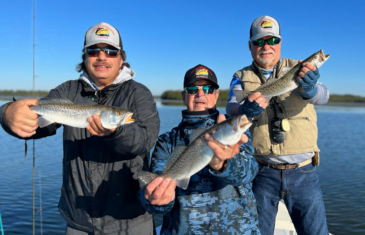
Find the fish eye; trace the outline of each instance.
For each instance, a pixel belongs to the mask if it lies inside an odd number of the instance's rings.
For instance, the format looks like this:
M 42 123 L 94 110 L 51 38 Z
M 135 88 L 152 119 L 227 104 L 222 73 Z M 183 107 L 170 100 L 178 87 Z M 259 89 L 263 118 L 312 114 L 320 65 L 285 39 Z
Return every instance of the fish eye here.
M 117 110 L 117 115 L 122 115 L 123 113 L 124 112 L 118 111 Z
M 232 119 L 229 123 L 230 127 L 231 126 L 235 123 L 234 122 Z

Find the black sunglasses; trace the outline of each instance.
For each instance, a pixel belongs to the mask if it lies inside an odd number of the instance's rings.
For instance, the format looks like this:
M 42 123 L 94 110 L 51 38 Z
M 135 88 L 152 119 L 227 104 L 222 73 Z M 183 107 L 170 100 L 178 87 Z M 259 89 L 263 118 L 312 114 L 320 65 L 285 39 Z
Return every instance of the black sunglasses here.
M 253 45 L 261 47 L 265 45 L 265 41 L 266 43 L 267 41 L 268 45 L 276 45 L 280 43 L 281 39 L 279 38 L 274 37 L 272 38 L 266 39 L 266 40 L 261 38 L 253 41 L 251 41 Z
M 213 94 L 215 90 L 215 88 L 208 86 L 204 85 L 206 86 L 197 86 L 185 87 L 185 91 L 190 95 L 194 95 L 197 94 L 199 89 L 202 89 L 203 93 L 206 94 Z
M 114 58 L 118 56 L 119 49 L 113 48 L 109 48 L 91 47 L 87 47 L 89 48 L 85 48 L 85 50 L 84 50 L 87 55 L 91 57 L 95 57 L 99 56 L 100 51 L 102 51 L 104 52 L 106 57 Z

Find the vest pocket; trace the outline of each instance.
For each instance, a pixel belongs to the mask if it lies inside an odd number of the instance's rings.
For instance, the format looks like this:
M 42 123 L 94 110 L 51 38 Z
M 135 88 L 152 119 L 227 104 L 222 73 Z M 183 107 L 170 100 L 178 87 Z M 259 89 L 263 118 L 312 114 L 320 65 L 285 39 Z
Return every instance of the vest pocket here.
M 288 119 L 290 126 L 290 130 L 286 134 L 286 140 L 284 143 L 284 148 L 288 150 L 290 149 L 296 152 L 302 152 L 313 151 L 316 149 L 317 135 L 317 129 L 315 121 L 308 117 L 293 117 Z

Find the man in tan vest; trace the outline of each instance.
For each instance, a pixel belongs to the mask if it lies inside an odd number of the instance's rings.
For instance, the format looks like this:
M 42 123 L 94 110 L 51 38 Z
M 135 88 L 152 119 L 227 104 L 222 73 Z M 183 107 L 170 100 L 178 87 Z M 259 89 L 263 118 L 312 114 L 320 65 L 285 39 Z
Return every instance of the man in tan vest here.
M 251 130 L 253 137 L 253 146 L 255 150 L 255 157 L 260 166 L 260 171 L 253 183 L 253 190 L 256 198 L 259 217 L 259 226 L 261 233 L 265 235 L 274 233 L 275 221 L 279 201 L 283 200 L 288 210 L 298 234 L 328 234 L 323 198 L 316 171 L 319 160 L 317 141 L 318 134 L 317 129 L 317 119 L 314 104 L 326 104 L 329 97 L 328 89 L 323 85 L 317 82 L 319 78 L 319 72 L 317 67 L 310 63 L 304 63 L 298 77 L 299 87 L 292 91 L 273 98 L 268 102 L 259 92 L 254 93 L 241 103 L 237 103 L 233 90 L 243 90 L 252 91 L 263 84 L 272 77 L 277 78 L 282 76 L 287 67 L 294 67 L 298 62 L 292 59 L 280 58 L 281 42 L 280 28 L 278 22 L 270 16 L 261 16 L 251 24 L 249 46 L 253 60 L 252 64 L 238 71 L 234 75 L 230 85 L 230 95 L 226 110 L 229 115 L 245 114 L 255 118 Z

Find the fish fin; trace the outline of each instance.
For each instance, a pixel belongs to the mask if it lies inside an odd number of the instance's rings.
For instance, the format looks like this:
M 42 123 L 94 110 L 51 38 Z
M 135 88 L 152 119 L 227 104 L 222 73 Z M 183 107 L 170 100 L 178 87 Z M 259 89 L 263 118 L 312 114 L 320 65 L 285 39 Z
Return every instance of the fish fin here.
M 192 131 L 189 136 L 189 141 L 190 143 L 203 133 L 207 130 L 202 128 L 198 128 L 193 130 Z
M 166 162 L 164 166 L 164 168 L 163 172 L 166 172 L 173 164 L 176 161 L 186 148 L 188 146 L 181 145 L 177 145 L 174 150 L 169 157 Z
M 256 88 L 254 92 L 259 91 L 259 89 L 265 88 L 266 87 L 276 82 L 279 78 L 274 78 L 272 77 L 263 84 L 257 88 Z
M 40 127 L 42 128 L 51 124 L 54 123 L 53 121 L 46 118 L 47 117 L 39 116 L 38 121 L 39 128 Z
M 283 76 L 290 71 L 293 67 L 285 66 L 287 67 L 283 67 L 282 69 L 282 73 L 281 78 Z
M 77 101 L 77 104 L 82 105 L 97 105 L 96 101 L 93 100 L 89 98 L 84 98 L 82 99 Z
M 137 180 L 138 178 L 139 184 L 141 189 L 145 188 L 148 184 L 156 178 L 158 177 L 158 175 L 147 171 L 139 171 L 135 173 L 134 172 L 133 178 Z
M 183 189 L 186 190 L 189 184 L 190 178 L 190 177 L 186 178 L 183 179 L 179 180 L 178 179 L 177 186 L 178 186 Z
M 239 103 L 243 102 L 246 98 L 247 97 L 252 94 L 252 92 L 241 90 L 235 90 L 233 91 L 236 97 L 237 102 Z
M 50 99 L 40 99 L 38 102 L 39 105 L 52 104 L 74 104 L 73 102 L 65 98 L 59 98 L 53 99 L 54 98 Z

